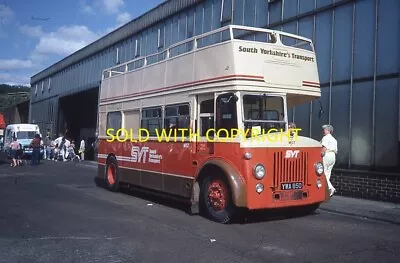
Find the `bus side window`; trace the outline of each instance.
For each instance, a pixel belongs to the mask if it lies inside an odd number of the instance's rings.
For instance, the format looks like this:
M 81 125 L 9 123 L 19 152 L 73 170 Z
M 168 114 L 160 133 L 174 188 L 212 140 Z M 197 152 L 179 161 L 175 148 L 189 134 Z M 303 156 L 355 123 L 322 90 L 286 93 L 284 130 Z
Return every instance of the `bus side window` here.
M 208 99 L 210 100 L 205 100 L 200 103 L 200 136 L 209 136 L 207 137 L 211 138 L 214 136 L 214 132 L 211 130 L 207 135 L 207 131 L 214 128 L 214 99 Z
M 182 135 L 182 130 L 177 130 L 177 136 L 180 137 L 185 136 L 183 137 L 188 137 L 190 133 L 189 131 L 190 125 L 190 109 L 188 104 L 183 104 L 185 105 L 179 105 L 167 106 L 165 107 L 164 128 L 169 135 L 170 130 L 179 129 L 185 129 Z M 175 135 L 172 132 L 171 135 Z
M 109 112 L 107 115 L 107 119 L 106 130 L 111 129 L 115 129 L 110 133 L 112 134 L 116 134 L 118 130 L 122 128 L 122 116 L 121 112 L 117 111 L 113 112 Z
M 146 129 L 148 132 L 149 136 L 157 136 L 156 130 L 156 128 L 159 135 L 160 135 L 162 131 L 162 117 L 161 112 L 162 114 L 162 108 L 160 107 L 156 107 L 152 108 L 142 109 L 141 123 L 141 127 L 142 129 Z M 147 136 L 147 133 L 143 133 L 140 135 L 144 138 L 148 137 Z
M 236 95 L 231 93 L 220 95 L 217 99 L 217 110 L 216 114 L 217 118 L 216 125 L 216 130 L 217 132 L 223 129 L 227 129 L 228 133 L 222 131 L 218 133 L 218 137 L 226 137 L 224 136 L 232 137 L 232 129 L 238 129 L 237 116 L 237 105 L 236 103 L 238 99 Z

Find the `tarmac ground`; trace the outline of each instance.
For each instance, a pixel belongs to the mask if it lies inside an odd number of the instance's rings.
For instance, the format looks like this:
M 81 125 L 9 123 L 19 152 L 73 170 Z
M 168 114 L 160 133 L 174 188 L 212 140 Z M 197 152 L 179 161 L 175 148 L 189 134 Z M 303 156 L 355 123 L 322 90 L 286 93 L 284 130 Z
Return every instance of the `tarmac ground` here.
M 88 162 L 75 163 L 46 161 L 37 166 L 25 166 L 13 168 L 8 164 L 0 164 L 0 262 L 212 262 L 318 262 L 398 262 L 400 254 L 400 205 L 335 196 L 312 215 L 296 217 L 285 214 L 256 213 L 249 215 L 247 222 L 243 224 L 222 225 L 210 221 L 200 216 L 190 216 L 181 205 L 170 201 L 128 191 L 113 193 L 95 185 L 94 178 L 97 168 L 95 164 Z

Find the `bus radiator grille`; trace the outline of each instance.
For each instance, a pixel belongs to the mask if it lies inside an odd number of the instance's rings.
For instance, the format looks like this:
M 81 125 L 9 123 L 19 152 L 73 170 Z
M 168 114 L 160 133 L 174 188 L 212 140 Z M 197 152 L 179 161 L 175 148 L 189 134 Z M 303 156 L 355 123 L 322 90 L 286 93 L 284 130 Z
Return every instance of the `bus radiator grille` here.
M 281 151 L 279 152 L 275 152 L 273 156 L 274 163 L 274 167 L 273 178 L 274 187 L 279 188 L 281 183 L 302 182 L 304 186 L 308 184 L 308 171 L 307 167 L 308 161 L 308 152 L 302 152 L 298 153 L 297 157 L 289 158 L 285 158 L 285 151 Z

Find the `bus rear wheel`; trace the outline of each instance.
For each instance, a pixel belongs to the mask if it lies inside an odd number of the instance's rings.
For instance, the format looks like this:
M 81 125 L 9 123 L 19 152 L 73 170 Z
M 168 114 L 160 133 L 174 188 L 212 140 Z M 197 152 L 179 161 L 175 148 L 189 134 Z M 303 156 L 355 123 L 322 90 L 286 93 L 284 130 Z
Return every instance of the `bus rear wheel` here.
M 203 210 L 210 219 L 219 223 L 227 224 L 232 222 L 234 218 L 236 212 L 236 208 L 233 203 L 231 191 L 226 179 L 222 176 L 218 175 L 209 176 L 204 179 L 202 183 L 201 191 L 202 205 Z
M 110 156 L 108 160 L 106 165 L 105 172 L 105 180 L 107 188 L 111 191 L 115 192 L 119 190 L 119 170 L 117 161 L 115 157 L 114 156 Z

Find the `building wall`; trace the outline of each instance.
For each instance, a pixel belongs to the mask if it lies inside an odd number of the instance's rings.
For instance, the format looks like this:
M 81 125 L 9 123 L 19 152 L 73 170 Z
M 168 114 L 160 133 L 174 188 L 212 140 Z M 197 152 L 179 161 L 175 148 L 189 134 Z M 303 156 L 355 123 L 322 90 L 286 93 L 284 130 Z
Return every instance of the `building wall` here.
M 395 203 L 400 203 L 400 177 L 398 174 L 388 173 L 365 173 L 358 171 L 354 172 L 347 170 L 337 171 L 332 176 L 332 183 L 337 190 L 337 194 L 351 197 L 382 201 L 387 201 Z
M 319 139 L 321 135 L 321 124 L 330 123 L 335 127 L 335 133 L 339 146 L 339 152 L 337 156 L 338 166 L 345 168 L 398 168 L 399 161 L 398 146 L 399 131 L 398 127 L 399 121 L 399 37 L 400 27 L 398 18 L 400 14 L 400 2 L 396 0 L 381 0 L 335 1 L 336 7 L 329 9 L 322 9 L 315 14 L 290 21 L 290 17 L 301 10 L 313 12 L 313 1 L 299 1 L 300 5 L 296 5 L 297 1 L 289 0 L 276 1 L 270 7 L 269 23 L 275 23 L 272 28 L 302 35 L 314 39 L 322 89 L 322 97 L 320 101 L 325 111 L 324 117 L 318 118 L 319 101 L 293 109 L 291 115 L 296 124 L 303 129 L 303 134 Z M 317 1 L 317 11 L 319 6 L 332 1 Z M 283 15 L 277 15 L 283 6 Z M 284 24 L 279 23 L 283 16 Z
M 32 123 L 38 124 L 42 134 L 46 136 L 49 131 L 51 136 L 56 136 L 58 120 L 58 96 L 53 96 L 53 97 L 34 103 L 31 102 L 29 112 L 29 122 Z M 71 107 L 75 107 L 72 104 Z
M 398 17 L 400 13 L 400 1 L 396 0 L 276 0 L 268 4 L 268 0 L 206 0 L 188 9 L 173 15 L 167 19 L 159 22 L 137 34 L 132 36 L 45 79 L 32 84 L 31 119 L 39 123 L 48 123 L 57 119 L 58 97 L 99 85 L 102 70 L 128 60 L 160 51 L 172 44 L 230 23 L 251 26 L 272 28 L 308 37 L 314 40 L 322 90 L 322 99 L 290 110 L 290 117 L 302 130 L 302 134 L 321 140 L 321 125 L 330 122 L 335 128 L 335 135 L 339 142 L 338 166 L 348 168 L 383 169 L 399 169 L 399 71 L 400 66 L 399 39 L 400 26 Z M 321 104 L 325 113 L 320 119 L 318 114 Z M 51 104 L 54 110 L 46 110 Z

